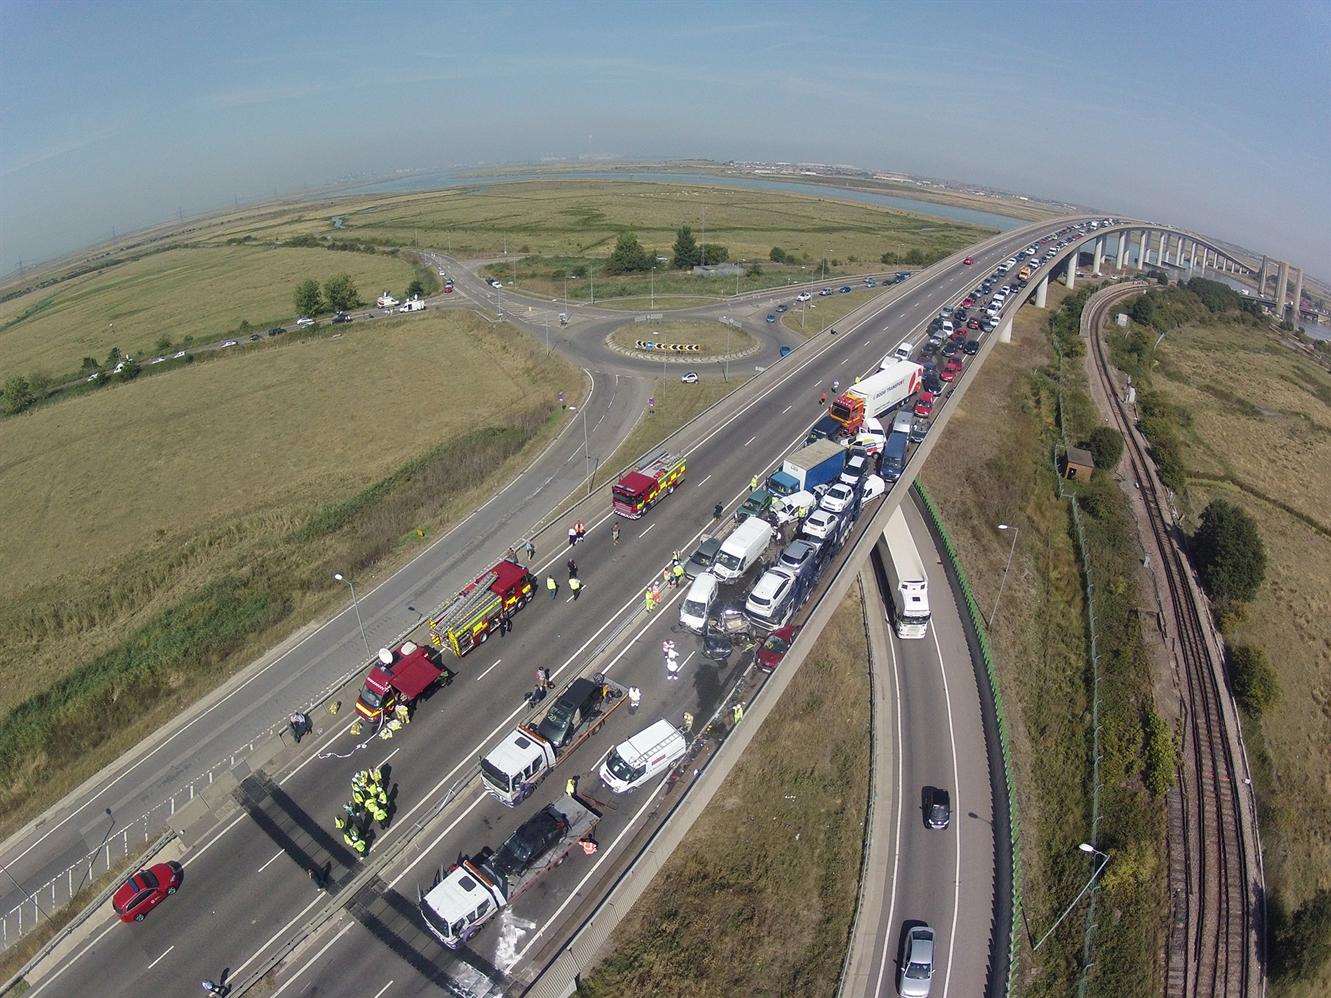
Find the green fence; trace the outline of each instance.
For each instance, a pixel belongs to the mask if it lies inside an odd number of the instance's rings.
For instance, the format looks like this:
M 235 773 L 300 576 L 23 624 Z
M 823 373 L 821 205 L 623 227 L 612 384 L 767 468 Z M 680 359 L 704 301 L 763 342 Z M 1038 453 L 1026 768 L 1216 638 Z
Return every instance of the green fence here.
M 1008 970 L 1007 993 L 1014 994 L 1017 975 L 1019 937 L 1015 926 L 1021 915 L 1021 879 L 1018 808 L 1009 739 L 1001 692 L 984 620 L 953 542 L 933 501 L 924 487 L 917 481 L 914 488 L 940 537 L 965 599 L 966 609 L 975 631 L 995 709 L 1009 811 L 1009 828 L 1011 855 L 1011 897 L 1012 915 L 1008 927 Z

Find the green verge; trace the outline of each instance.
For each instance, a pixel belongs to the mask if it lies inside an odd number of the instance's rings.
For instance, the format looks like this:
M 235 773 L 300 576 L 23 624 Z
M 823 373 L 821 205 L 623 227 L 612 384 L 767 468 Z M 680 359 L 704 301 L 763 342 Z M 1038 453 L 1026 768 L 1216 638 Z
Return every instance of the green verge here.
M 834 994 L 849 940 L 856 903 L 869 775 L 868 652 L 859 589 L 850 591 L 763 727 L 773 735 L 754 740 L 689 833 L 686 847 L 676 851 L 617 930 L 613 952 L 580 983 L 579 994 L 593 996 L 634 994 L 715 995 Z

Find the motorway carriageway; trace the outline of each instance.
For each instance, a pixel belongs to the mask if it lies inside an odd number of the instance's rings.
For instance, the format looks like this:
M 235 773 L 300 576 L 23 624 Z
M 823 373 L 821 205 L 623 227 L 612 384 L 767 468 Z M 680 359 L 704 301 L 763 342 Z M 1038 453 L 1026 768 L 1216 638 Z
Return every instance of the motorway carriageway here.
M 538 666 L 549 667 L 560 686 L 581 671 L 588 652 L 641 606 L 641 588 L 659 572 L 676 548 L 685 553 L 710 522 L 713 503 L 736 504 L 753 475 L 764 475 L 803 438 L 806 426 L 821 414 L 817 397 L 836 378 L 847 386 L 905 338 L 916 337 L 942 304 L 953 302 L 1031 237 L 1027 228 L 975 253 L 975 267 L 955 265 L 906 285 L 871 317 L 831 341 L 817 339 L 785 361 L 792 366 L 735 414 L 688 448 L 688 483 L 638 521 L 624 521 L 621 545 L 610 545 L 608 512 L 589 522 L 588 537 L 574 552 L 585 587 L 577 604 L 542 594 L 516 617 L 514 630 L 452 665 L 456 679 L 420 706 L 411 725 L 394 742 L 372 741 L 357 752 L 339 727 L 293 769 L 270 781 L 254 777 L 245 783 L 246 812 L 225 824 L 186 856 L 183 889 L 138 926 L 108 925 L 31 991 L 35 994 L 112 994 L 174 993 L 180 984 L 229 971 L 234 978 L 254 970 L 273 943 L 300 926 L 321 901 L 302 866 L 331 862 L 335 885 L 353 878 L 357 864 L 334 834 L 332 819 L 356 769 L 388 762 L 397 791 L 395 823 L 380 837 L 391 840 L 458 781 L 521 715 Z M 619 681 L 640 685 L 645 699 L 632 730 L 657 716 L 677 716 L 689 696 L 695 697 L 695 717 L 707 716 L 697 703 L 719 687 L 697 677 L 711 668 L 692 658 L 675 690 L 667 693 L 656 628 L 669 628 L 673 606 L 661 609 L 610 671 Z M 498 844 L 527 811 L 498 816 L 459 847 L 469 851 Z M 390 950 L 358 948 L 338 958 L 359 966 L 344 975 L 360 995 L 366 961 L 384 959 Z M 591 772 L 604 746 L 584 747 L 571 763 L 579 772 Z M 557 795 L 567 775 L 561 767 L 531 803 L 532 808 Z M 537 559 L 565 577 L 561 549 Z M 433 865 L 404 882 L 412 908 L 415 880 L 428 884 Z M 518 915 L 533 911 L 541 897 L 540 889 L 518 904 Z M 560 874 L 554 874 L 543 890 L 555 897 Z M 603 861 L 614 841 L 602 830 Z

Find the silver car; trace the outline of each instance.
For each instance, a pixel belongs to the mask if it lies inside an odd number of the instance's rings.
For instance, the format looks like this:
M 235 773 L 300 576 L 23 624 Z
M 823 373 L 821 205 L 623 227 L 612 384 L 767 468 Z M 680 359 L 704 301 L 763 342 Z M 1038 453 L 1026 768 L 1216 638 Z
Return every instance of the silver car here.
M 922 923 L 912 927 L 907 934 L 898 982 L 898 990 L 902 998 L 925 998 L 929 995 L 934 968 L 934 933 L 927 924 Z

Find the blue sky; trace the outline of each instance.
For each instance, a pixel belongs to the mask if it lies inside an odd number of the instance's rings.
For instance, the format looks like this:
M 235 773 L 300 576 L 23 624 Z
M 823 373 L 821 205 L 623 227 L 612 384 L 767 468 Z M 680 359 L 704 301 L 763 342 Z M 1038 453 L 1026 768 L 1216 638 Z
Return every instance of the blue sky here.
M 1281 257 L 1331 279 L 1331 4 L 854 4 L 596 4 L 34 3 L 0 0 L 0 270 L 78 247 L 131 227 L 352 174 L 595 153 L 636 157 L 815 160 L 930 174 L 1063 198 L 1195 228 Z

